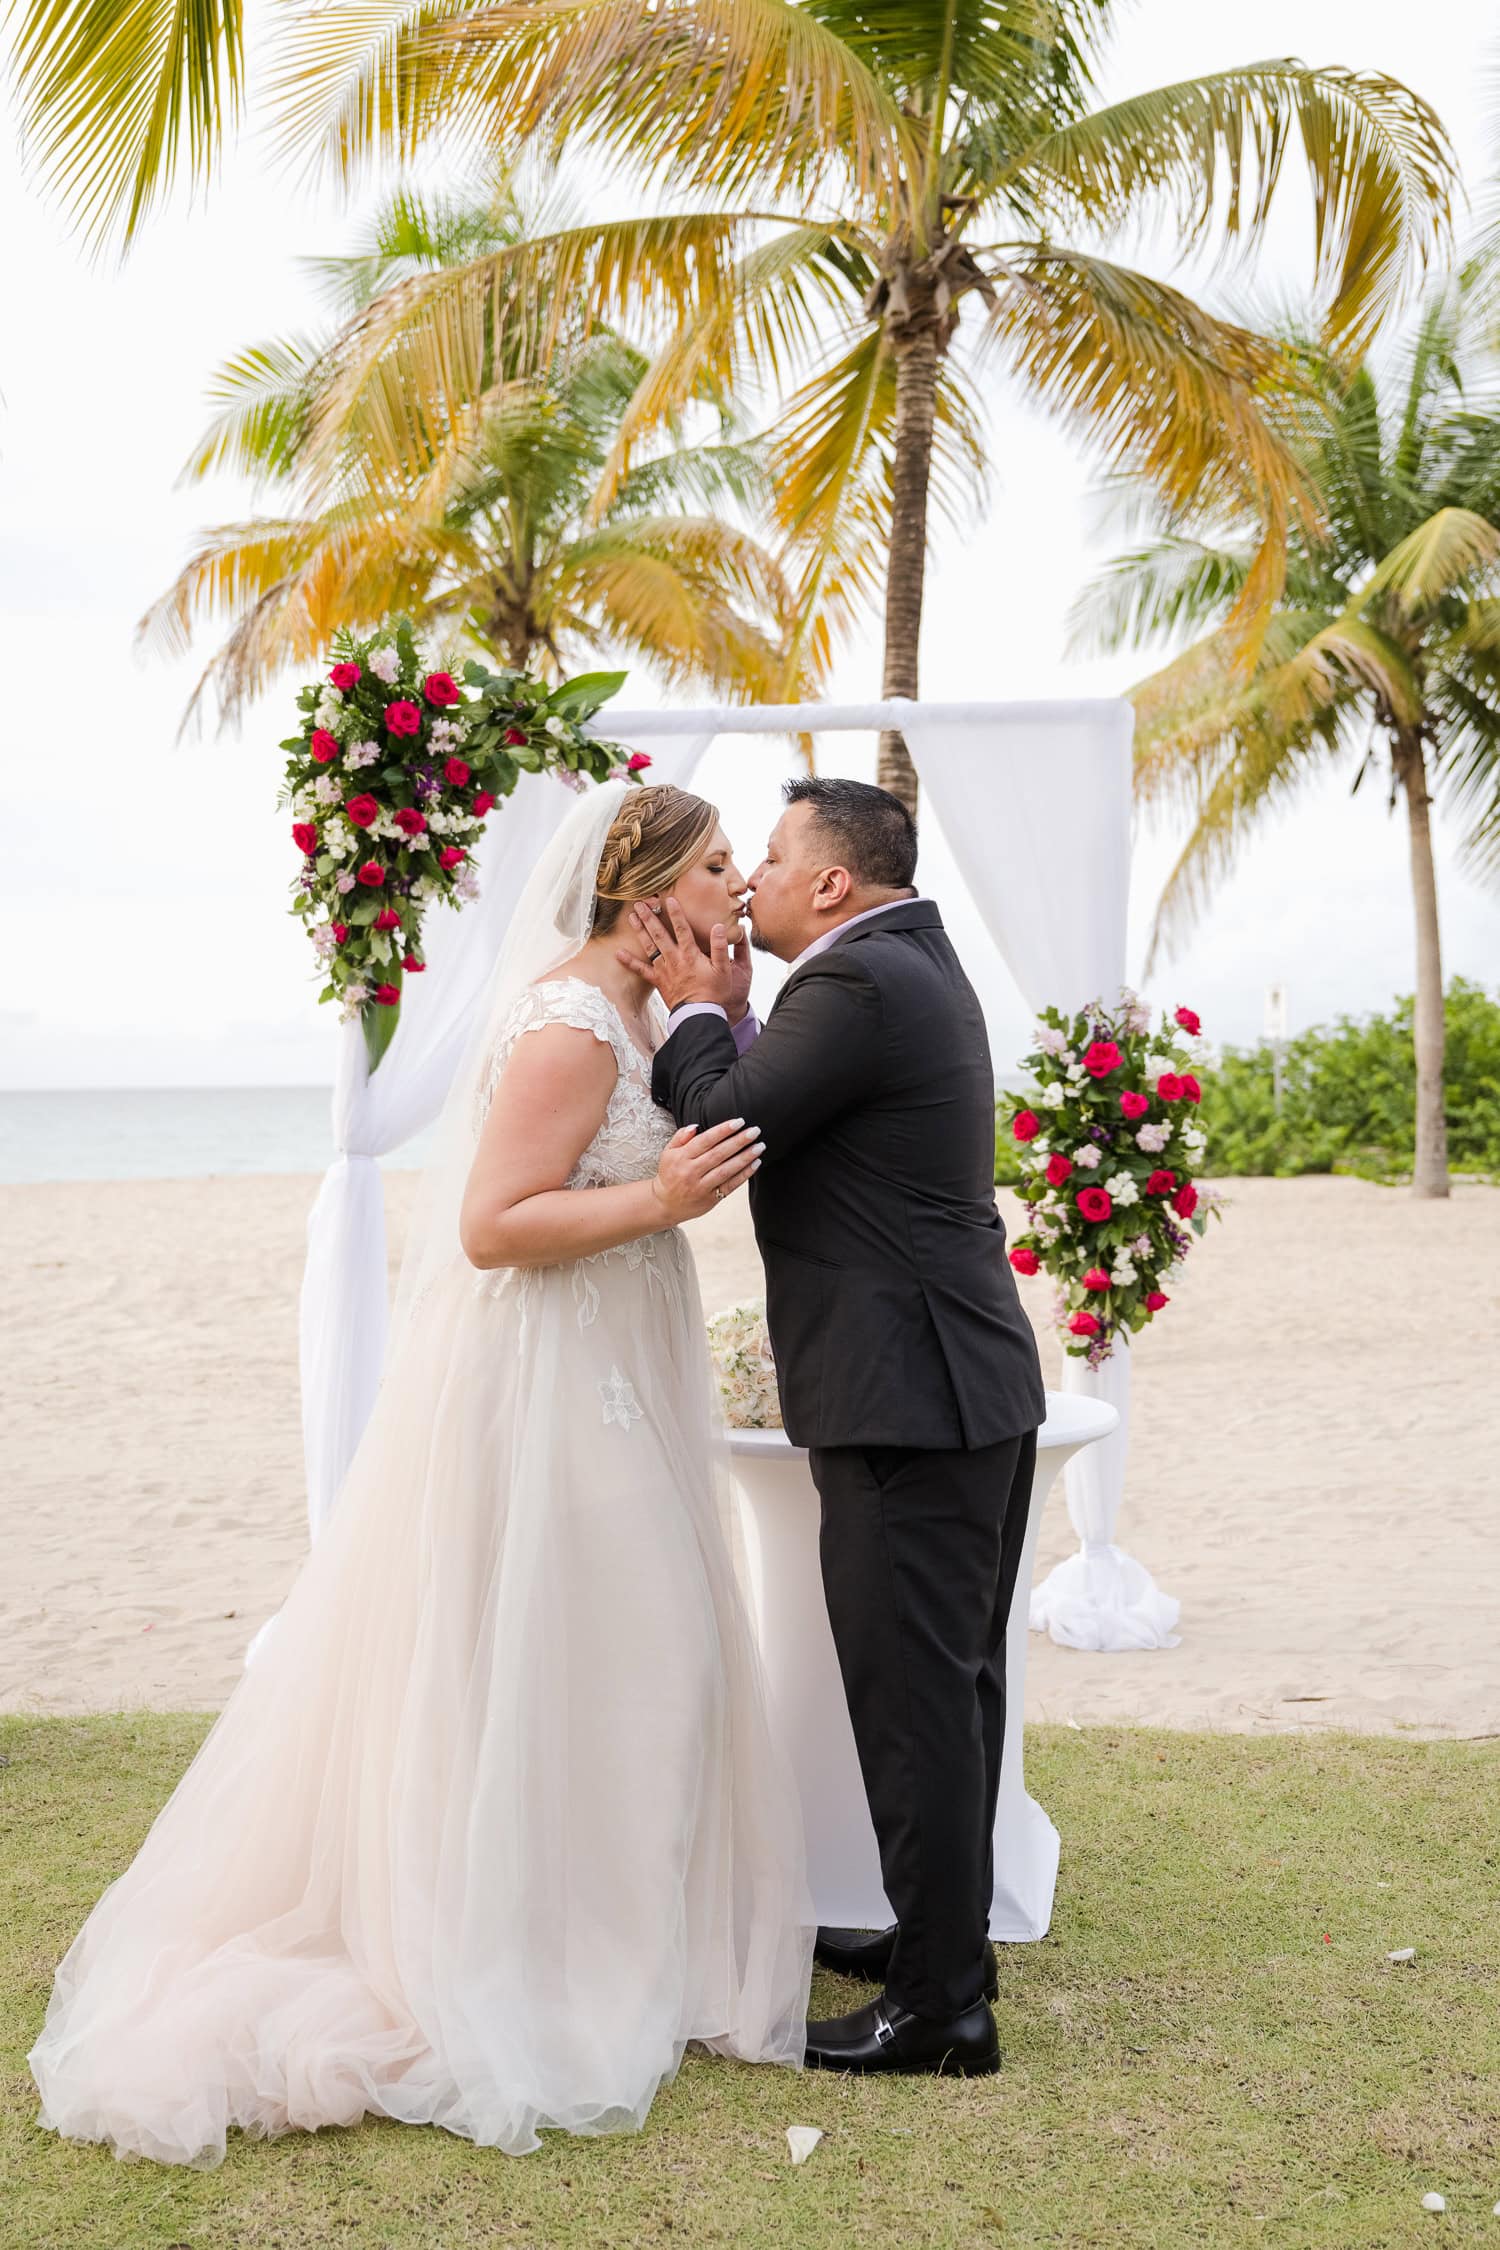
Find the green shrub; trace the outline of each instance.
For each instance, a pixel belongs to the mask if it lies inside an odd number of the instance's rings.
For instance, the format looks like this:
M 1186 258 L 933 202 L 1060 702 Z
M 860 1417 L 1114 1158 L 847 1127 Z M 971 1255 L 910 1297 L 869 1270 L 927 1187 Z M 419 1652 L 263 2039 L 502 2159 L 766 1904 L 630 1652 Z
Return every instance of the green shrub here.
M 1313 1027 L 1287 1044 L 1283 1062 L 1283 1102 L 1279 1115 L 1274 1104 L 1272 1048 L 1266 1042 L 1249 1049 L 1225 1048 L 1204 1068 L 1201 1118 L 1210 1142 L 1206 1170 L 1210 1177 L 1344 1172 L 1388 1182 L 1409 1176 L 1414 1152 L 1415 1088 L 1411 996 L 1405 996 L 1388 1015 L 1359 1019 L 1340 1017 L 1332 1027 Z M 1455 1171 L 1500 1179 L 1500 997 L 1463 978 L 1453 979 L 1446 993 L 1445 1093 L 1450 1165 Z M 1019 1178 L 1018 1148 L 1007 1132 L 997 1133 L 996 1181 L 1013 1186 Z M 1000 1105 L 1006 1116 L 1014 1106 L 1013 1098 Z

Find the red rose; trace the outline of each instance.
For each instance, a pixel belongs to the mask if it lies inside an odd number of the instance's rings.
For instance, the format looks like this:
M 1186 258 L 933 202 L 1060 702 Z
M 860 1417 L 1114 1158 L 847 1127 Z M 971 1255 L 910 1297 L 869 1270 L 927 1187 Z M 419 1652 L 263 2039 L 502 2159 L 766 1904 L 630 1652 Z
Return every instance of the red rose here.
M 385 707 L 384 720 L 387 731 L 396 737 L 412 737 L 420 732 L 422 717 L 419 707 L 410 700 L 402 699 L 393 702 Z
M 374 920 L 373 927 L 376 931 L 387 931 L 399 929 L 401 925 L 400 915 L 395 909 L 389 907 L 381 910 Z
M 316 728 L 311 735 L 309 748 L 313 759 L 320 764 L 328 764 L 338 756 L 339 746 L 335 738 L 323 728 Z
M 439 865 L 445 871 L 450 871 L 458 866 L 467 856 L 465 849 L 451 845 L 443 848 L 439 855 Z
M 1151 1173 L 1146 1184 L 1145 1193 L 1149 1195 L 1169 1195 L 1176 1186 L 1176 1174 L 1173 1170 L 1157 1169 Z
M 1164 1308 L 1170 1301 L 1169 1296 L 1158 1290 L 1152 1290 L 1145 1296 L 1144 1303 L 1147 1310 L 1154 1313 Z
M 1096 1266 L 1089 1269 L 1082 1275 L 1082 1286 L 1092 1291 L 1106 1291 L 1112 1286 L 1111 1278 L 1107 1271 Z
M 1088 1073 L 1097 1079 L 1123 1066 L 1123 1057 L 1117 1044 L 1112 1041 L 1093 1041 L 1082 1057 L 1083 1066 Z
M 331 670 L 329 676 L 332 685 L 342 693 L 347 693 L 356 687 L 361 677 L 361 667 L 354 663 L 345 661 L 335 665 Z
M 1120 1108 L 1126 1119 L 1135 1120 L 1146 1114 L 1150 1106 L 1148 1097 L 1138 1091 L 1128 1090 L 1123 1092 L 1120 1097 Z
M 383 983 L 377 987 L 374 996 L 377 1003 L 386 1006 L 398 1005 L 401 997 L 399 987 L 388 983 Z
M 406 971 L 410 973 L 420 973 L 424 971 L 426 965 L 411 952 L 404 956 L 403 965 Z
M 1201 1102 L 1202 1088 L 1194 1075 L 1184 1074 L 1181 1079 L 1184 1098 L 1195 1104 Z
M 528 738 L 525 732 L 521 729 L 513 726 L 507 730 L 504 736 L 504 742 L 506 746 L 525 746 Z
M 444 671 L 426 676 L 423 690 L 426 700 L 435 707 L 446 708 L 455 705 L 460 699 L 460 690 L 451 676 Z
M 292 837 L 299 850 L 310 857 L 315 853 L 317 845 L 317 830 L 314 824 L 299 821 L 294 823 L 292 829 Z
M 1074 1168 L 1071 1160 L 1060 1152 L 1054 1152 L 1049 1158 L 1046 1169 L 1046 1177 L 1050 1185 L 1059 1186 L 1070 1176 Z
M 1196 1012 L 1186 1007 L 1180 1007 L 1175 1011 L 1174 1022 L 1190 1035 L 1197 1035 L 1201 1029 L 1201 1021 Z
M 627 771 L 633 773 L 645 770 L 652 765 L 653 761 L 650 755 L 638 752 L 631 755 L 627 762 Z
M 1013 1120 L 1012 1131 L 1016 1140 L 1024 1143 L 1034 1138 L 1041 1130 L 1040 1121 L 1036 1114 L 1028 1109 L 1023 1109 Z
M 349 932 L 348 926 L 342 923 L 335 923 L 330 926 L 336 943 L 341 946 L 347 939 Z
M 1039 1260 L 1037 1252 L 1031 1247 L 1023 1245 L 1010 1250 L 1009 1259 L 1014 1269 L 1024 1275 L 1034 1275 L 1039 1269 Z
M 414 808 L 402 808 L 394 814 L 395 823 L 404 835 L 410 838 L 417 837 L 425 832 L 427 825 L 426 816 Z
M 452 786 L 461 786 L 470 780 L 471 768 L 463 759 L 451 757 L 445 761 L 443 771 L 446 779 Z
M 1081 1310 L 1073 1315 L 1068 1324 L 1070 1331 L 1077 1336 L 1092 1336 L 1100 1333 L 1101 1323 L 1092 1313 Z
M 1195 1210 L 1199 1199 L 1196 1187 L 1190 1182 L 1184 1182 L 1172 1199 L 1172 1209 L 1183 1218 L 1190 1218 Z
M 383 886 L 386 878 L 386 871 L 379 862 L 370 861 L 359 868 L 357 878 L 358 882 L 371 888 Z
M 480 818 L 485 817 L 497 801 L 495 795 L 489 792 L 481 791 L 474 797 L 472 809 L 475 815 Z
M 362 793 L 346 801 L 344 808 L 347 818 L 356 828 L 365 829 L 372 825 L 379 815 L 380 808 L 376 799 L 368 793 Z
M 1183 1098 L 1183 1081 L 1175 1073 L 1164 1073 L 1158 1078 L 1156 1090 L 1159 1097 L 1166 1103 L 1177 1102 Z
M 1082 1216 L 1092 1222 L 1101 1223 L 1110 1217 L 1112 1209 L 1112 1199 L 1104 1188 L 1088 1187 L 1076 1194 L 1075 1203 Z

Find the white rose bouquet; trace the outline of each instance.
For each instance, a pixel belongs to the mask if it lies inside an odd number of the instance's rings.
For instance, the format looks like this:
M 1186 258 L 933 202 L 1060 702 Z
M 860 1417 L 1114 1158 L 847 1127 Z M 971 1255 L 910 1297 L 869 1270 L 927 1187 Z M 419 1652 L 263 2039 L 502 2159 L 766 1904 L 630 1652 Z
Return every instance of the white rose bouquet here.
M 710 1352 L 726 1422 L 732 1428 L 779 1429 L 783 1427 L 775 1367 L 766 1326 L 764 1301 L 757 1299 L 732 1306 L 715 1314 L 706 1322 Z

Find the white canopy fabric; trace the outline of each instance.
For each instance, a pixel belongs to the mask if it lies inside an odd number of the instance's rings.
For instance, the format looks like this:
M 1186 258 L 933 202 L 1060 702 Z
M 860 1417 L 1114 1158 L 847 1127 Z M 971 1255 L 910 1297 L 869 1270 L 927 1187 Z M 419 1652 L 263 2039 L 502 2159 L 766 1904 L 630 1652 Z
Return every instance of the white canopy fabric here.
M 687 784 L 716 735 L 902 727 L 926 796 L 977 907 L 1029 1006 L 1076 1006 L 1116 991 L 1124 978 L 1131 821 L 1131 707 L 1117 700 L 1066 703 L 814 705 L 679 712 L 607 711 L 603 722 L 612 738 L 652 752 L 653 778 Z M 378 1390 L 387 1326 L 386 1241 L 378 1158 L 421 1130 L 437 1115 L 469 1038 L 508 917 L 534 856 L 571 801 L 562 786 L 545 776 L 524 783 L 492 826 L 478 860 L 482 897 L 461 914 L 430 916 L 427 977 L 408 984 L 399 1031 L 373 1080 L 367 1074 L 358 1026 L 345 1029 L 332 1111 L 337 1154 L 310 1215 L 301 1308 L 301 1369 L 310 1533 L 315 1537 L 331 1511 Z M 1122 1346 L 1097 1374 L 1068 1358 L 1064 1387 L 1107 1400 L 1121 1411 L 1120 1431 L 1068 1465 L 1068 1509 L 1082 1547 L 1035 1591 L 1030 1622 L 1070 1646 L 1099 1649 L 1169 1646 L 1178 1604 L 1159 1594 L 1144 1569 L 1113 1544 L 1124 1479 L 1130 1355 Z

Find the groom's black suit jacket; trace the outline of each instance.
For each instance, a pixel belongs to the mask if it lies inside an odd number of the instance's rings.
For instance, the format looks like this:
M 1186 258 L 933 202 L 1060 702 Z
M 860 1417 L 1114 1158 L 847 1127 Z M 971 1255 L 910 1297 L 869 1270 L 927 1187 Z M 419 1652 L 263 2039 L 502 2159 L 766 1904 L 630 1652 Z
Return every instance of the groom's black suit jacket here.
M 787 980 L 760 1035 L 741 1058 L 727 1023 L 713 1013 L 688 1017 L 657 1053 L 652 1092 L 680 1123 L 705 1127 L 739 1115 L 760 1128 L 768 1153 L 748 1193 L 766 1272 L 768 1321 L 788 1437 L 809 1448 L 871 1446 L 978 1449 L 1031 1429 L 1045 1417 L 1037 1346 L 1019 1303 L 994 1196 L 995 1090 L 982 1011 L 930 900 L 912 899 L 850 929 Z

